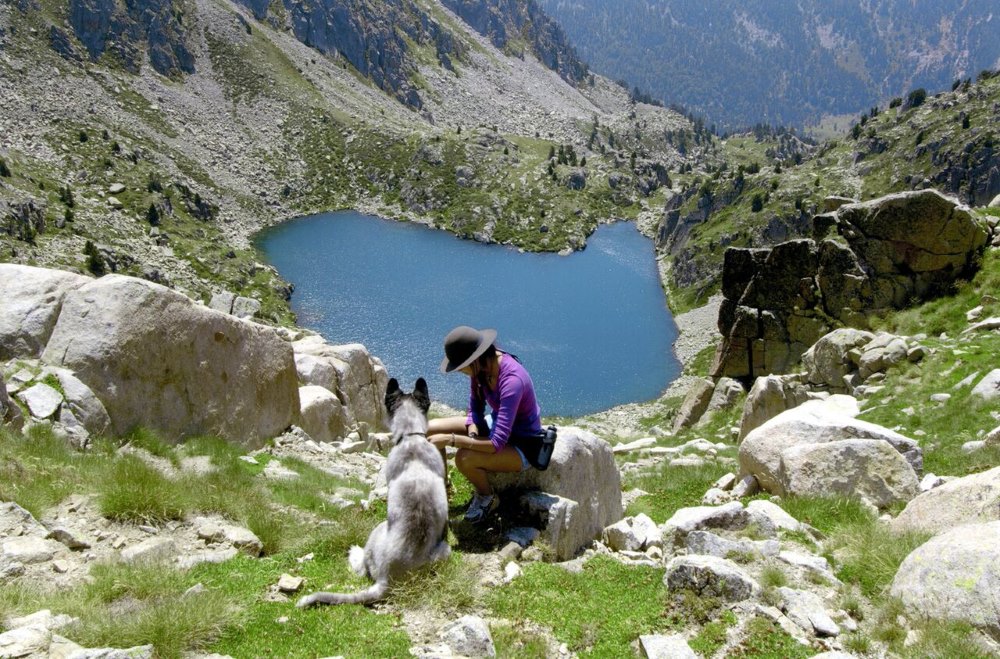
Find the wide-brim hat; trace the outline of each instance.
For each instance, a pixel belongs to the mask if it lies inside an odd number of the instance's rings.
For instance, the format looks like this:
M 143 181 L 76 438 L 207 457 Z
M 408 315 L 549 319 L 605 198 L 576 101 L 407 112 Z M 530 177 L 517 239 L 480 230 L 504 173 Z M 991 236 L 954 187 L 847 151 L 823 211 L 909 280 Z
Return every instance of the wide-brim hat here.
M 440 369 L 442 373 L 449 373 L 463 368 L 471 364 L 487 350 L 495 341 L 497 334 L 496 330 L 492 329 L 477 330 L 468 326 L 458 326 L 449 332 L 444 341 L 444 349 L 446 356 L 442 362 Z

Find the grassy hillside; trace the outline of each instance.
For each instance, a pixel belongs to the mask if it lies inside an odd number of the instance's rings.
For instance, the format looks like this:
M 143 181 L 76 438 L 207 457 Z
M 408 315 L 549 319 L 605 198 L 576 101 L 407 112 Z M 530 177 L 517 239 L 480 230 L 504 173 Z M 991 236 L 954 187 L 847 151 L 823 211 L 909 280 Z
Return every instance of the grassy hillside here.
M 933 187 L 976 208 L 991 202 L 990 171 L 996 167 L 998 139 L 995 105 L 1000 101 L 1000 77 L 991 74 L 924 100 L 917 107 L 909 107 L 914 99 L 898 99 L 891 107 L 866 113 L 847 136 L 788 154 L 788 137 L 738 135 L 721 141 L 717 161 L 678 179 L 685 190 L 675 203 L 683 230 L 661 233 L 660 243 L 684 268 L 675 268 L 672 280 L 676 309 L 688 309 L 718 290 L 722 257 L 727 246 L 760 247 L 811 234 L 811 216 L 824 211 L 824 199 L 831 195 L 866 200 L 893 192 Z

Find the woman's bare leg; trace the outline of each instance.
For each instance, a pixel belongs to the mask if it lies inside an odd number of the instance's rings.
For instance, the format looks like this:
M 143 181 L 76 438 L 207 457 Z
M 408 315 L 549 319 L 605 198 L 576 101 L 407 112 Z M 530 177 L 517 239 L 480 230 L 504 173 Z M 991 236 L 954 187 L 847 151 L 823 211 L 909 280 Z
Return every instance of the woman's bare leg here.
M 478 494 L 483 496 L 493 494 L 487 478 L 487 472 L 520 472 L 522 468 L 522 463 L 520 455 L 513 447 L 508 446 L 495 453 L 489 453 L 479 452 L 467 449 L 459 449 L 455 458 L 456 467 L 470 482 Z

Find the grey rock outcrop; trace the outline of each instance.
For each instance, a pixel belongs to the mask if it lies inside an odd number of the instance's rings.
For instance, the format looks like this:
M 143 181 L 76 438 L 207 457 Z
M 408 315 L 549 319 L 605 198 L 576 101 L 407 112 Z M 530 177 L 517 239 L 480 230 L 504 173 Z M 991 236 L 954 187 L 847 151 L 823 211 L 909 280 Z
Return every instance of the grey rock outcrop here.
M 289 427 L 298 411 L 298 387 L 291 347 L 273 329 L 236 319 L 194 304 L 189 298 L 157 284 L 125 276 L 109 275 L 68 293 L 42 359 L 46 363 L 71 369 L 76 377 L 99 396 L 111 420 L 112 432 L 121 435 L 139 425 L 155 428 L 170 437 L 209 432 L 252 447 Z
M 455 655 L 471 657 L 496 657 L 496 652 L 488 624 L 479 616 L 466 615 L 444 626 L 438 634 Z
M 1000 369 L 994 369 L 985 376 L 972 390 L 971 395 L 979 398 L 984 401 L 991 402 L 1000 399 Z
M 719 328 L 723 336 L 712 374 L 746 378 L 788 371 L 811 345 L 836 326 L 859 322 L 867 311 L 903 308 L 913 300 L 923 300 L 946 292 L 952 281 L 969 275 L 990 234 L 986 225 L 967 208 L 931 189 L 890 195 L 867 202 L 844 205 L 834 212 L 814 217 L 814 239 L 795 240 L 767 249 L 728 249 L 725 254 L 722 281 L 723 302 L 719 316 Z
M 909 502 L 906 507 L 891 523 L 892 529 L 897 532 L 918 531 L 938 534 L 964 524 L 1000 521 L 1000 466 L 987 471 L 952 480 L 921 494 Z
M 323 387 L 335 394 L 344 408 L 343 425 L 348 428 L 363 422 L 373 429 L 386 427 L 387 421 L 383 398 L 388 381 L 388 375 L 380 360 L 371 356 L 362 344 L 330 345 L 320 335 L 311 335 L 292 343 L 297 373 L 305 384 Z
M 996 595 L 1000 590 L 1000 520 L 986 523 L 960 526 L 933 538 L 913 551 L 901 564 L 892 584 L 891 594 L 901 599 L 906 609 L 920 617 L 935 620 L 963 621 L 988 633 L 996 640 L 1000 640 L 1000 600 Z
M 781 453 L 782 485 L 785 494 L 792 496 L 815 497 L 832 496 L 859 497 L 881 509 L 893 504 L 908 502 L 920 492 L 916 473 L 903 456 L 887 441 L 880 439 L 847 439 L 818 444 L 803 444 L 787 448 Z
M 848 440 L 868 440 L 883 441 L 902 456 L 912 472 L 912 496 L 916 495 L 918 484 L 917 477 L 922 470 L 922 452 L 917 442 L 882 426 L 855 419 L 844 411 L 843 399 L 854 400 L 843 396 L 833 396 L 829 400 L 808 402 L 780 414 L 748 434 L 740 445 L 739 458 L 742 473 L 754 475 L 763 490 L 782 495 L 786 493 L 788 487 L 809 482 L 808 455 L 818 449 L 800 448 Z M 860 469 L 850 471 L 854 476 L 844 479 L 843 486 L 853 488 L 860 496 L 869 492 L 872 496 L 881 491 L 880 484 L 887 475 Z M 906 473 L 901 463 L 892 461 L 891 474 Z M 839 478 L 836 473 L 837 466 L 834 464 L 825 469 L 835 481 Z M 831 450 L 847 449 L 848 444 L 838 444 Z
M 542 537 L 561 561 L 572 558 L 578 551 L 600 536 L 604 528 L 622 519 L 620 475 L 609 444 L 587 431 L 572 427 L 560 427 L 551 462 L 546 472 L 531 469 L 515 474 L 489 474 L 490 482 L 503 499 L 512 492 L 520 498 L 521 505 L 528 517 L 542 528 Z
M 85 285 L 93 280 L 87 277 L 62 271 L 12 264 L 0 264 L 0 362 L 15 358 L 35 358 L 39 356 L 47 343 L 55 325 L 66 293 Z
M 704 596 L 714 596 L 729 602 L 742 601 L 758 595 L 761 589 L 758 583 L 742 568 L 731 560 L 707 555 L 689 555 L 675 557 L 667 563 L 664 583 L 670 591 L 687 589 Z

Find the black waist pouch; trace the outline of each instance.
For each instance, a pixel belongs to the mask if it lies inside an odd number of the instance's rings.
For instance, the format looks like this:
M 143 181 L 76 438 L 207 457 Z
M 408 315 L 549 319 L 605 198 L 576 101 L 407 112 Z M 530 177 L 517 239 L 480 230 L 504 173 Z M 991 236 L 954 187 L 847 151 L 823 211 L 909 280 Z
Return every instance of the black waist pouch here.
M 533 467 L 541 471 L 547 470 L 557 437 L 557 432 L 555 426 L 550 426 L 534 435 L 511 437 L 510 444 L 518 448 Z

